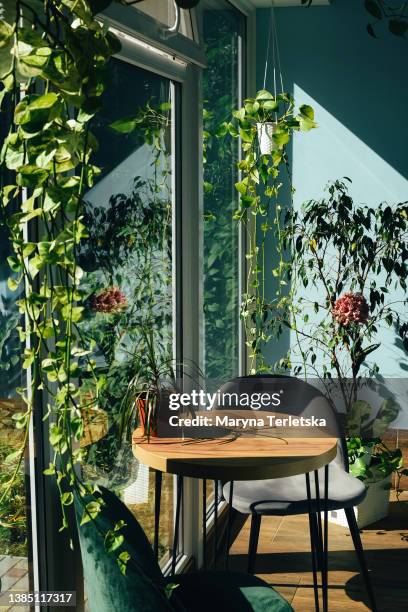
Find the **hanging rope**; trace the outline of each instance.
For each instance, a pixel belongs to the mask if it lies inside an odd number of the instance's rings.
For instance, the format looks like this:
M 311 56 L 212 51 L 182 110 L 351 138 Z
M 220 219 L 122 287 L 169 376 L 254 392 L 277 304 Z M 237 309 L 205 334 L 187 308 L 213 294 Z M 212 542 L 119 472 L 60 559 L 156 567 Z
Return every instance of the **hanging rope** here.
M 281 94 L 284 91 L 280 57 L 276 21 L 274 0 L 271 0 L 270 18 L 269 21 L 267 45 L 264 74 L 263 89 L 265 89 L 269 65 L 270 47 L 272 38 L 272 51 L 273 73 L 273 79 L 274 95 L 276 98 L 277 92 L 277 71 L 279 75 Z

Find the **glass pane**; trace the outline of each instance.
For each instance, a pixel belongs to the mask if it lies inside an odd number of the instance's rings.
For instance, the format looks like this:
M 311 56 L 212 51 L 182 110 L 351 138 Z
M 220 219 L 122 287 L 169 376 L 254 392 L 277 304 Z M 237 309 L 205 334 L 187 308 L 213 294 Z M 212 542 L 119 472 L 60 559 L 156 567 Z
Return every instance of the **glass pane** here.
M 7 285 L 7 279 L 11 273 L 6 258 L 12 254 L 7 230 L 2 224 L 2 219 L 0 215 L 0 498 L 4 486 L 10 479 L 18 466 L 17 460 L 6 461 L 6 457 L 21 447 L 23 441 L 24 431 L 16 429 L 12 416 L 25 410 L 15 388 L 24 386 L 24 381 L 20 358 L 20 342 L 16 327 L 20 324 L 20 317 L 16 303 L 22 296 L 18 291 L 11 292 Z M 29 590 L 29 550 L 28 517 L 29 489 L 28 473 L 23 462 L 17 472 L 13 485 L 0 503 L 0 578 L 1 590 Z M 0 127 L 0 139 L 2 142 L 5 136 L 3 132 L 4 123 Z M 13 183 L 13 178 L 3 176 L 3 181 Z M 8 214 L 14 214 L 15 210 L 10 209 Z
M 176 12 L 173 0 L 145 0 L 139 4 L 136 4 L 134 8 L 146 14 L 167 26 L 167 27 L 171 27 L 175 24 L 176 16 Z M 180 20 L 179 33 L 193 40 L 193 31 L 189 9 L 180 9 Z
M 203 76 L 204 104 L 204 142 L 205 154 L 204 177 L 204 267 L 205 373 L 208 378 L 227 380 L 239 374 L 239 236 L 237 222 L 232 218 L 237 205 L 237 196 L 234 185 L 238 180 L 236 165 L 238 158 L 238 141 L 228 138 L 217 138 L 215 134 L 218 126 L 223 122 L 230 120 L 232 110 L 238 107 L 240 96 L 241 37 L 244 26 L 244 17 L 227 2 L 206 2 L 200 12 L 201 25 L 208 64 Z
M 89 426 L 83 444 L 88 450 L 86 471 L 87 476 L 115 491 L 134 513 L 151 540 L 153 535 L 154 482 L 148 468 L 134 460 L 129 437 L 120 441 L 119 430 L 125 407 L 134 411 L 137 400 L 131 397 L 125 404 L 129 382 L 137 375 L 142 383 L 149 378 L 150 365 L 147 349 L 152 348 L 157 366 L 172 358 L 173 336 L 172 234 L 173 202 L 172 188 L 171 81 L 116 59 L 111 62 L 103 109 L 96 118 L 92 130 L 100 144 L 95 163 L 104 169 L 98 181 L 86 195 L 86 212 L 84 220 L 89 236 L 82 246 L 81 265 L 85 272 L 82 283 L 88 295 L 85 320 L 82 324 L 82 333 L 95 342 L 94 357 L 98 374 L 105 377 L 97 402 L 91 391 L 83 393 L 83 406 L 87 408 Z M 172 536 L 172 478 L 164 478 L 160 548 L 163 558 L 170 552 Z M 132 118 L 120 128 L 122 133 L 113 130 L 110 124 L 126 117 Z

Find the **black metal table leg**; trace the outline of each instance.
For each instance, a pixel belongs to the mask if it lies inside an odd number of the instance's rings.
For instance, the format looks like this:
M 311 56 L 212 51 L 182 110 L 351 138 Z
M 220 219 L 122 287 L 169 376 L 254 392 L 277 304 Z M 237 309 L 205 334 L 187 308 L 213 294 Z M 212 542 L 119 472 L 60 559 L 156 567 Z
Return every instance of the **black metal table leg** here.
M 207 565 L 206 542 L 207 536 L 207 485 L 206 487 L 207 482 L 204 478 L 202 487 L 202 529 L 203 541 L 202 545 L 203 563 L 203 568 L 205 572 Z
M 320 510 L 321 508 L 320 488 L 319 475 L 318 470 L 314 470 L 314 474 L 316 494 L 316 506 L 319 510 L 315 516 L 316 518 L 318 538 L 317 540 L 318 544 L 317 555 L 318 569 L 322 571 L 323 561 L 323 534 L 321 514 Z
M 214 569 L 216 569 L 217 564 L 217 560 L 218 528 L 218 480 L 215 480 L 214 483 Z
M 329 465 L 326 465 L 324 469 L 324 522 L 323 545 L 323 568 L 322 579 L 323 601 L 323 612 L 328 612 L 328 494 L 329 472 Z
M 310 482 L 310 478 L 309 473 L 306 473 L 306 486 L 308 503 L 309 521 L 312 560 L 313 582 L 315 606 L 315 611 L 319 612 L 319 596 L 317 576 L 318 541 L 319 537 L 317 523 L 314 519 L 312 508 L 312 502 Z
M 229 503 L 228 510 L 227 528 L 226 535 L 226 553 L 225 568 L 228 569 L 229 561 L 229 553 L 231 533 L 232 519 L 232 513 L 233 507 L 232 509 L 233 493 L 233 481 L 231 481 L 230 484 L 229 496 L 228 505 Z
M 172 559 L 171 572 L 173 576 L 175 574 L 175 570 L 178 551 L 180 521 L 180 519 L 182 501 L 183 483 L 183 477 L 177 474 L 177 481 L 176 504 L 175 522 L 174 529 L 173 546 L 172 555 Z
M 158 560 L 159 546 L 159 533 L 160 511 L 161 503 L 162 481 L 162 472 L 158 470 L 155 470 L 155 508 L 154 512 L 155 516 L 154 529 L 154 553 L 157 561 Z

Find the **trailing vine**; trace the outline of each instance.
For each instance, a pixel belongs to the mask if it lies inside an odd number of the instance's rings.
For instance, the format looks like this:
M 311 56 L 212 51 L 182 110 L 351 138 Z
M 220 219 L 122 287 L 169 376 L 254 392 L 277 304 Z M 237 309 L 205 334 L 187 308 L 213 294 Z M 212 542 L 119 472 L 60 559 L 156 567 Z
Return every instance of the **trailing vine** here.
M 78 498 L 82 504 L 82 524 L 96 519 L 104 504 L 97 487 L 82 480 L 81 468 L 87 452 L 79 445 L 84 432 L 87 405 L 83 404 L 83 390 L 92 388 L 92 404 L 97 402 L 104 381 L 99 375 L 93 355 L 94 343 L 81 331 L 88 292 L 81 284 L 83 270 L 79 264 L 80 252 L 87 240 L 85 192 L 91 188 L 101 170 L 91 160 L 99 144 L 92 132 L 92 121 L 100 109 L 108 61 L 121 48 L 118 39 L 94 17 L 110 4 L 110 0 L 10 0 L 4 3 L 5 10 L 0 21 L 0 67 L 2 115 L 8 126 L 1 153 L 0 211 L 2 225 L 7 228 L 13 251 L 7 259 L 12 272 L 8 280 L 8 288 L 21 294 L 18 304 L 21 320 L 18 331 L 24 357 L 23 368 L 31 370 L 26 385 L 18 389 L 25 409 L 14 415 L 16 426 L 22 433 L 18 447 L 5 459 L 13 468 L 11 477 L 1 480 L 0 507 L 12 490 L 18 477 L 27 444 L 29 428 L 35 409 L 34 396 L 41 392 L 47 401 L 46 418 L 49 424 L 49 439 L 54 456 L 45 473 L 54 478 L 60 495 L 62 530 L 69 528 L 67 508 Z M 102 534 L 107 552 L 115 554 L 121 572 L 125 573 L 130 558 L 121 530 L 123 525 L 119 522 L 112 531 Z
M 265 90 L 260 90 L 254 98 L 245 100 L 243 108 L 233 112 L 234 120 L 228 124 L 224 124 L 224 132 L 241 139 L 243 158 L 238 163 L 238 167 L 241 172 L 241 180 L 234 185 L 239 194 L 239 206 L 234 215 L 237 221 L 244 224 L 247 231 L 247 281 L 245 291 L 242 297 L 241 314 L 244 323 L 246 336 L 246 344 L 249 349 L 250 370 L 252 374 L 270 370 L 265 360 L 264 349 L 274 334 L 274 325 L 282 325 L 276 315 L 276 303 L 269 298 L 266 258 L 272 254 L 272 273 L 277 282 L 276 294 L 278 302 L 284 299 L 285 281 L 281 276 L 282 268 L 285 264 L 283 251 L 279 249 L 280 239 L 273 246 L 270 241 L 276 230 L 279 234 L 281 211 L 287 207 L 283 204 L 282 187 L 288 187 L 290 192 L 289 200 L 293 191 L 290 179 L 287 145 L 295 131 L 308 131 L 316 127 L 313 109 L 307 105 L 302 105 L 296 114 L 294 98 L 286 92 L 274 95 Z M 262 154 L 259 147 L 259 132 L 267 124 L 274 126 L 270 153 Z

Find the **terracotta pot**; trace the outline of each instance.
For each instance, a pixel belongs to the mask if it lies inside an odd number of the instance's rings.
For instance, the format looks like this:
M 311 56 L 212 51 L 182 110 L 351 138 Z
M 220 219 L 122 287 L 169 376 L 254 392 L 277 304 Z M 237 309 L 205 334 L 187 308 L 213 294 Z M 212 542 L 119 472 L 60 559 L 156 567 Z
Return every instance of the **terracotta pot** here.
M 138 412 L 140 426 L 142 427 L 144 434 L 148 437 L 157 437 L 157 421 L 156 406 L 153 410 L 153 415 L 150 416 L 150 423 L 149 420 L 149 409 L 148 402 L 156 401 L 156 398 L 153 399 L 151 396 L 148 400 L 147 397 L 140 396 L 136 400 L 136 404 Z

